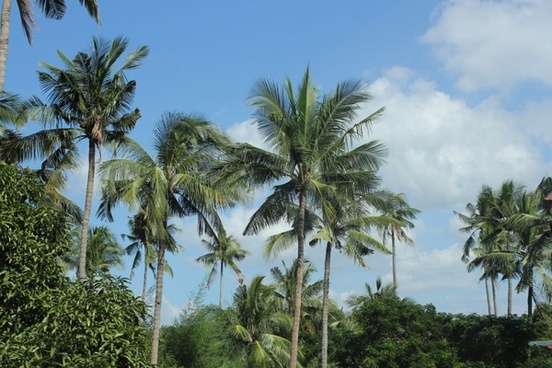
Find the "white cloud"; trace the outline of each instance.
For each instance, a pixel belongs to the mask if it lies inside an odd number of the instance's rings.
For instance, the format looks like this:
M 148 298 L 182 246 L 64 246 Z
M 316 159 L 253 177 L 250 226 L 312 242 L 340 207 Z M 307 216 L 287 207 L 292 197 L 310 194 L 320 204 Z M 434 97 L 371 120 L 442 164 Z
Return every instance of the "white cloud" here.
M 387 107 L 384 115 L 374 126 L 370 139 L 377 139 L 385 143 L 389 151 L 387 163 L 381 170 L 385 185 L 396 191 L 405 193 L 414 206 L 423 210 L 434 208 L 457 208 L 464 205 L 474 197 L 483 184 L 494 186 L 507 179 L 522 178 L 532 183 L 542 178 L 545 165 L 540 150 L 533 144 L 535 137 L 528 134 L 524 114 L 507 112 L 496 100 L 491 98 L 473 107 L 461 100 L 439 91 L 433 82 L 419 78 L 413 73 L 406 72 L 401 68 L 393 68 L 372 84 L 371 88 L 375 98 L 366 109 L 368 113 L 382 106 Z M 546 114 L 537 111 L 541 106 L 531 105 L 533 116 L 543 119 L 538 122 L 534 121 L 533 126 L 544 126 Z M 543 108 L 549 109 L 548 105 L 542 104 Z M 537 135 L 537 127 L 533 132 Z
M 552 2 L 545 0 L 510 0 L 500 1 L 462 0 L 447 0 L 434 15 L 435 23 L 423 36 L 420 40 L 431 45 L 436 55 L 444 64 L 446 70 L 458 75 L 457 84 L 459 88 L 470 91 L 491 87 L 506 90 L 523 81 L 536 81 L 549 86 L 552 85 L 552 76 L 549 72 L 549 61 L 552 57 L 552 44 L 548 38 L 552 31 Z
M 161 325 L 172 325 L 179 317 L 182 314 L 183 308 L 182 306 L 175 305 L 172 301 L 167 298 L 163 297 L 162 303 L 161 316 Z M 153 307 L 151 312 L 153 313 Z

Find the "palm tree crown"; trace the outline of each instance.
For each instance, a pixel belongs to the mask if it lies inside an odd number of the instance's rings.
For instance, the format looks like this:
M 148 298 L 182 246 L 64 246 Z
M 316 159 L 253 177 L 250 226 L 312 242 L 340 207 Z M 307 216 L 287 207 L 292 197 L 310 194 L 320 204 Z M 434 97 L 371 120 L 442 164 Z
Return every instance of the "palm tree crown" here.
M 196 262 L 203 262 L 207 267 L 211 267 L 211 269 L 207 284 L 209 288 L 212 284 L 218 268 L 220 268 L 219 305 L 222 309 L 223 274 L 225 266 L 229 266 L 237 277 L 240 284 L 243 282 L 244 277 L 236 262 L 244 259 L 249 252 L 241 248 L 240 245 L 234 237 L 226 234 L 225 228 L 219 228 L 217 234 L 211 236 L 212 241 L 202 240 L 202 243 L 209 253 L 196 258 Z
M 128 47 L 128 40 L 119 36 L 111 42 L 105 40 L 94 38 L 90 50 L 79 52 L 72 61 L 59 51 L 58 53 L 65 67 L 64 69 L 45 63 L 40 64 L 47 70 L 39 72 L 39 79 L 43 90 L 47 95 L 49 105 L 44 104 L 37 97 L 27 103 L 26 114 L 32 120 L 43 122 L 48 128 L 25 137 L 20 137 L 9 142 L 3 148 L 4 154 L 16 161 L 44 158 L 47 167 L 66 169 L 74 167 L 78 156 L 77 146 L 80 141 L 88 141 L 88 174 L 82 228 L 81 253 L 78 274 L 80 279 L 86 278 L 86 251 L 96 164 L 96 150 L 101 151 L 103 145 L 120 143 L 126 133 L 133 129 L 140 115 L 139 109 L 129 111 L 135 91 L 136 81 L 126 79 L 125 71 L 137 68 L 148 53 L 147 47 L 140 47 L 128 55 L 120 67 L 115 66 Z

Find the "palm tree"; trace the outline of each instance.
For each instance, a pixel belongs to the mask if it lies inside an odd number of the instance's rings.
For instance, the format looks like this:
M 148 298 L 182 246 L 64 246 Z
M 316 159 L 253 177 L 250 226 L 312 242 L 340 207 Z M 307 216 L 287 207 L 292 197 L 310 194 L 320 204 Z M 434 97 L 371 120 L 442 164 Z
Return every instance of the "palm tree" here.
M 365 283 L 365 295 L 356 295 L 351 297 L 347 300 L 347 304 L 351 307 L 355 308 L 362 304 L 366 301 L 371 301 L 381 299 L 396 298 L 398 297 L 397 290 L 396 286 L 392 282 L 385 285 L 382 284 L 381 276 L 376 278 L 376 286 L 375 290 L 367 283 Z
M 488 259 L 488 256 L 495 253 L 498 249 L 496 245 L 494 234 L 496 234 L 500 222 L 495 217 L 496 212 L 495 207 L 495 198 L 492 188 L 487 186 L 483 186 L 478 196 L 475 204 L 469 203 L 466 206 L 467 214 L 455 212 L 459 217 L 459 219 L 467 225 L 459 230 L 470 235 L 464 245 L 462 259 L 467 264 L 469 273 L 478 267 L 483 267 L 483 273 L 481 278 L 485 283 L 486 297 L 488 310 L 488 314 L 491 315 L 491 297 L 489 293 L 489 282 L 491 282 L 492 294 L 493 295 L 492 302 L 495 306 L 493 314 L 497 315 L 496 301 L 495 297 L 496 293 L 496 278 L 498 274 L 498 270 L 494 267 L 495 263 Z M 474 260 L 470 258 L 474 253 L 476 257 Z
M 279 368 L 288 366 L 290 359 L 290 342 L 284 336 L 292 324 L 290 316 L 278 310 L 275 298 L 275 287 L 262 284 L 264 277 L 258 276 L 253 278 L 249 286 L 245 285 L 239 286 L 234 296 L 234 303 L 236 307 L 237 322 L 230 327 L 230 334 L 236 343 L 231 345 L 235 348 L 231 355 L 232 362 L 230 366 L 237 366 L 247 368 Z
M 501 271 L 507 280 L 508 289 L 507 296 L 507 316 L 512 316 L 513 288 L 513 278 L 517 276 L 521 272 L 520 267 L 520 260 L 515 250 L 517 240 L 514 232 L 509 228 L 505 224 L 506 219 L 518 212 L 517 203 L 519 198 L 523 190 L 523 186 L 515 184 L 512 180 L 508 180 L 503 182 L 499 190 L 494 195 L 494 216 L 498 221 L 498 225 L 495 225 L 495 231 L 491 235 L 502 248 L 500 254 L 504 256 L 500 261 L 502 265 Z
M 156 257 L 156 252 L 154 246 L 151 241 L 147 224 L 144 214 L 138 212 L 129 222 L 129 226 L 131 230 L 131 234 L 123 234 L 123 239 L 128 239 L 133 242 L 124 248 L 127 255 L 135 254 L 131 269 L 130 279 L 132 279 L 134 275 L 134 271 L 143 259 L 144 269 L 143 281 L 141 298 L 144 302 L 146 296 L 148 267 L 150 269 L 155 277 L 155 268 L 153 264 Z
M 2 11 L 0 18 L 0 97 L 4 90 L 6 64 L 10 29 L 10 20 L 12 4 L 12 0 L 3 0 Z M 16 4 L 18 8 L 23 28 L 29 44 L 32 44 L 32 30 L 36 25 L 33 12 L 33 2 L 30 0 L 16 0 Z M 53 19 L 59 19 L 63 18 L 66 8 L 65 0 L 38 0 L 37 3 L 46 17 Z M 89 14 L 96 22 L 100 23 L 99 10 L 97 0 L 78 0 L 87 10 Z
M 216 210 L 233 205 L 240 193 L 236 188 L 228 185 L 218 186 L 203 175 L 221 154 L 220 147 L 229 143 L 228 139 L 206 120 L 197 116 L 178 113 L 166 113 L 159 121 L 154 132 L 154 148 L 157 156 L 152 157 L 138 144 L 127 138 L 127 144 L 122 150 L 124 158 L 110 160 L 99 166 L 103 184 L 99 213 L 112 221 L 111 208 L 121 201 L 143 214 L 151 241 L 156 245 L 157 255 L 157 267 L 151 362 L 153 366 L 157 365 L 161 308 L 166 252 L 175 252 L 178 246 L 171 235 L 170 220 L 175 217 L 196 216 L 198 220 L 198 231 L 212 236 L 215 228 L 221 226 Z
M 382 109 L 355 123 L 358 106 L 371 98 L 361 81 L 350 81 L 338 84 L 334 92 L 321 98 L 307 68 L 302 81 L 295 92 L 289 78 L 282 87 L 266 80 L 261 80 L 254 85 L 250 97 L 251 105 L 257 108 L 255 123 L 270 150 L 266 150 L 247 144 L 237 145 L 232 155 L 221 164 L 221 177 L 231 182 L 257 186 L 278 182 L 272 193 L 252 216 L 245 230 L 245 234 L 254 234 L 283 220 L 294 223 L 297 242 L 297 279 L 291 341 L 291 359 L 290 368 L 296 368 L 297 364 L 305 242 L 306 232 L 305 223 L 308 204 L 318 209 L 328 205 L 325 194 L 334 189 L 322 181 L 323 176 L 347 177 L 348 172 L 364 171 L 365 167 L 373 164 L 374 143 L 362 144 L 352 150 L 351 143 L 362 136 L 362 131 L 382 113 Z M 290 207 L 291 202 L 297 206 Z
M 291 315 L 293 311 L 297 272 L 298 263 L 295 259 L 289 268 L 283 260 L 282 263 L 282 269 L 278 266 L 270 268 L 270 274 L 276 285 L 276 294 L 284 303 L 282 310 Z M 320 303 L 318 301 L 323 285 L 322 279 L 311 283 L 312 278 L 316 272 L 316 268 L 307 260 L 305 260 L 303 270 L 302 306 L 302 317 L 304 320 L 309 313 L 315 310 L 319 310 Z
M 335 197 L 331 210 L 334 216 L 327 216 L 323 210 L 322 228 L 313 237 L 311 245 L 324 241 L 326 245 L 324 268 L 322 310 L 322 338 L 321 367 L 326 368 L 328 357 L 328 324 L 329 302 L 329 293 L 331 266 L 331 252 L 334 247 L 348 256 L 363 267 L 367 267 L 363 257 L 373 253 L 375 249 L 387 254 L 391 253 L 385 246 L 371 236 L 369 232 L 371 227 L 381 227 L 389 224 L 390 219 L 384 216 L 370 216 L 368 208 L 371 208 L 359 198 Z M 375 175 L 371 180 L 374 186 L 377 181 Z M 367 194 L 364 199 L 371 198 Z
M 98 226 L 89 228 L 89 247 L 87 248 L 86 271 L 88 277 L 92 277 L 95 273 L 108 274 L 111 268 L 115 267 L 120 268 L 124 265 L 122 257 L 124 251 L 111 230 L 105 226 Z M 78 240 L 73 243 L 71 251 L 64 260 L 69 270 L 74 269 L 78 269 L 79 262 L 80 248 L 79 236 L 74 240 Z
M 24 122 L 20 120 L 20 116 L 19 111 L 21 107 L 21 102 L 19 96 L 17 95 L 6 93 L 2 93 L 0 96 L 0 150 L 4 141 L 8 136 L 14 132 L 6 127 L 5 123 L 12 125 L 18 126 L 23 124 Z
M 88 168 L 86 192 L 83 219 L 78 277 L 82 280 L 86 278 L 86 250 L 96 166 L 96 149 L 100 152 L 104 145 L 120 143 L 126 133 L 133 129 L 140 115 L 139 109 L 129 111 L 135 90 L 136 82 L 126 78 L 125 71 L 137 68 L 148 53 L 147 47 L 140 47 L 128 55 L 120 68 L 116 69 L 116 64 L 127 48 L 129 42 L 124 38 L 118 37 L 111 42 L 95 38 L 89 51 L 79 52 L 72 61 L 60 52 L 58 52 L 66 68 L 62 69 L 45 63 L 41 64 L 47 71 L 39 71 L 39 79 L 43 89 L 47 94 L 50 104 L 46 105 L 36 98 L 29 102 L 26 112 L 31 119 L 41 121 L 50 128 L 10 142 L 3 149 L 7 156 L 17 161 L 47 157 L 44 162 L 55 167 L 65 168 L 74 166 L 77 153 L 77 144 L 82 141 L 88 141 Z
M 211 269 L 207 284 L 209 288 L 213 282 L 217 272 L 217 268 L 220 268 L 219 303 L 219 307 L 222 308 L 223 280 L 223 273 L 226 266 L 231 268 L 241 284 L 244 278 L 236 262 L 244 259 L 250 253 L 246 250 L 242 249 L 236 239 L 232 235 L 227 235 L 225 229 L 221 227 L 218 229 L 218 233 L 211 236 L 212 241 L 201 240 L 208 253 L 197 258 L 195 262 L 201 262 Z
M 549 275 L 552 270 L 552 236 L 550 228 L 551 219 L 543 207 L 543 200 L 547 194 L 543 190 L 551 179 L 545 178 L 533 192 L 524 192 L 519 196 L 516 205 L 518 212 L 505 219 L 505 227 L 513 232 L 518 240 L 517 250 L 521 266 L 521 277 L 515 289 L 519 292 L 527 290 L 527 312 L 528 318 L 531 322 L 533 310 L 533 302 L 536 301 L 535 294 L 535 288 L 537 284 L 537 279 L 540 279 L 542 289 L 548 297 L 552 296 L 552 279 Z
M 410 245 L 414 244 L 413 240 L 409 238 L 405 231 L 405 228 L 411 229 L 415 226 L 410 220 L 415 218 L 420 211 L 417 209 L 409 206 L 403 193 L 392 195 L 388 203 L 388 207 L 384 211 L 383 215 L 397 220 L 397 222 L 388 224 L 383 227 L 383 243 L 386 244 L 387 237 L 391 239 L 392 265 L 393 284 L 398 287 L 397 281 L 396 258 L 397 253 L 396 248 L 396 241 L 398 241 Z

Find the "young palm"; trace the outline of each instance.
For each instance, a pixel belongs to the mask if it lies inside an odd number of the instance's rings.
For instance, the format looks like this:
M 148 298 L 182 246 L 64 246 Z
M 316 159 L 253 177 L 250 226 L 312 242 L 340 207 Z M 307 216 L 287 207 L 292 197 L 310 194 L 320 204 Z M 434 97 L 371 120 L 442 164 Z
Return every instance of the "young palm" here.
M 79 279 L 86 279 L 86 252 L 96 165 L 96 154 L 104 145 L 120 143 L 126 133 L 133 129 L 140 115 L 139 110 L 130 111 L 130 105 L 134 96 L 136 82 L 127 80 L 125 71 L 139 67 L 148 52 L 147 47 L 141 47 L 130 53 L 118 69 L 116 65 L 129 44 L 126 39 L 119 37 L 110 42 L 95 38 L 89 51 L 79 52 L 72 61 L 60 52 L 58 52 L 65 66 L 65 70 L 42 62 L 42 65 L 47 70 L 39 72 L 39 78 L 42 88 L 47 94 L 49 105 L 44 104 L 36 98 L 30 101 L 26 110 L 27 116 L 32 120 L 45 122 L 46 129 L 10 142 L 3 147 L 4 154 L 16 161 L 45 158 L 46 165 L 64 169 L 74 166 L 77 155 L 78 143 L 84 141 L 88 143 L 88 169 L 78 274 Z
M 87 248 L 86 269 L 87 276 L 91 277 L 96 273 L 108 274 L 112 267 L 121 268 L 123 265 L 123 257 L 124 251 L 113 233 L 106 226 L 99 226 L 89 228 L 89 247 Z M 79 262 L 80 248 L 79 236 L 74 240 L 78 240 L 72 246 L 71 253 L 66 257 L 65 262 L 69 270 L 74 269 L 78 269 Z
M 274 267 L 270 269 L 270 273 L 276 285 L 276 295 L 284 302 L 282 310 L 289 314 L 293 313 L 294 299 L 296 286 L 297 266 L 297 260 L 295 260 L 289 268 L 283 260 L 282 263 L 283 270 L 278 267 Z M 303 306 L 302 319 L 311 312 L 320 309 L 319 297 L 322 290 L 323 284 L 322 279 L 311 283 L 312 278 L 316 272 L 316 268 L 308 261 L 305 259 L 303 271 L 303 282 L 302 305 Z
M 203 175 L 220 155 L 220 147 L 229 143 L 227 138 L 210 123 L 200 117 L 178 113 L 167 113 L 162 117 L 154 132 L 154 147 L 156 156 L 152 157 L 139 145 L 129 140 L 122 150 L 123 158 L 110 160 L 99 166 L 103 184 L 99 213 L 111 219 L 111 208 L 121 201 L 143 214 L 151 241 L 157 246 L 157 266 L 151 365 L 157 365 L 161 308 L 166 252 L 175 252 L 178 248 L 171 234 L 170 220 L 175 217 L 196 216 L 198 220 L 198 229 L 200 234 L 214 235 L 213 228 L 222 226 L 215 211 L 233 205 L 235 199 L 239 198 L 239 190 L 227 185 L 217 187 Z
M 32 29 L 37 26 L 34 19 L 33 8 L 33 0 L 4 0 L 0 20 L 0 96 L 4 90 L 6 64 L 10 29 L 10 19 L 12 6 L 12 2 L 15 1 L 18 8 L 22 25 L 29 44 L 32 44 Z M 65 0 L 40 0 L 35 2 L 40 7 L 46 18 L 57 19 L 63 18 L 66 10 Z M 97 0 L 78 0 L 87 10 L 90 16 L 99 23 L 100 22 L 98 5 Z
M 396 287 L 394 286 L 392 282 L 387 284 L 383 285 L 381 277 L 376 278 L 375 290 L 367 283 L 365 283 L 365 294 L 361 295 L 356 295 L 351 297 L 346 301 L 347 305 L 355 309 L 365 303 L 369 301 L 384 299 L 398 299 L 398 295 Z M 408 298 L 404 298 L 403 301 L 408 302 L 414 302 Z
M 374 161 L 373 150 L 381 148 L 379 144 L 373 142 L 352 148 L 352 144 L 383 110 L 379 110 L 364 119 L 356 120 L 360 105 L 370 99 L 363 82 L 357 81 L 341 82 L 333 93 L 320 97 L 307 68 L 301 83 L 295 92 L 289 78 L 282 87 L 263 79 L 253 86 L 250 98 L 252 106 L 257 107 L 255 124 L 271 150 L 264 150 L 248 144 L 238 145 L 231 156 L 222 165 L 222 177 L 226 180 L 251 186 L 259 186 L 277 182 L 273 192 L 253 215 L 245 230 L 245 234 L 254 234 L 283 220 L 294 222 L 297 242 L 297 280 L 294 309 L 290 368 L 296 368 L 297 361 L 300 320 L 305 238 L 306 234 L 305 223 L 307 207 L 315 204 L 319 208 L 326 206 L 325 193 L 332 191 L 332 187 L 323 182 L 323 176 L 347 177 L 348 172 L 364 171 L 366 167 L 371 167 Z M 290 212 L 289 202 L 295 203 L 296 207 Z
M 236 239 L 232 235 L 227 235 L 225 229 L 221 227 L 216 234 L 211 235 L 211 241 L 202 240 L 202 243 L 209 253 L 196 258 L 196 262 L 201 262 L 211 269 L 207 284 L 209 288 L 212 284 L 217 273 L 217 269 L 220 268 L 219 303 L 219 307 L 222 308 L 223 280 L 223 273 L 226 266 L 230 267 L 238 279 L 241 285 L 244 278 L 236 262 L 244 259 L 250 253 L 246 250 L 242 249 Z
M 278 310 L 274 286 L 264 285 L 262 276 L 254 277 L 249 285 L 240 285 L 234 296 L 234 302 L 237 320 L 230 328 L 230 335 L 235 342 L 232 346 L 233 350 L 230 355 L 231 362 L 228 368 L 236 366 L 247 368 L 279 368 L 288 366 L 290 358 L 290 342 L 285 336 L 292 325 L 290 316 Z

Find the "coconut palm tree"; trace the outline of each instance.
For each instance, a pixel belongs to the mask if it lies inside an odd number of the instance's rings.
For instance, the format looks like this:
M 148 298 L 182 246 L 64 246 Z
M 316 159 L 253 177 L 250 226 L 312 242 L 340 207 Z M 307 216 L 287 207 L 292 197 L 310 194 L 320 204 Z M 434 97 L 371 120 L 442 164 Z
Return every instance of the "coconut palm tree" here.
M 414 243 L 412 239 L 408 237 L 405 229 L 411 229 L 415 226 L 410 220 L 415 219 L 416 215 L 421 212 L 417 209 L 409 206 L 404 194 L 401 193 L 390 196 L 388 203 L 388 207 L 383 211 L 383 215 L 397 220 L 397 222 L 386 225 L 382 228 L 383 238 L 383 243 L 386 244 L 386 239 L 391 238 L 392 266 L 393 283 L 398 289 L 397 278 L 396 256 L 397 254 L 396 245 L 396 241 L 409 245 L 413 245 Z
M 294 300 L 296 285 L 296 278 L 297 262 L 295 259 L 289 268 L 283 260 L 281 268 L 277 266 L 270 269 L 270 274 L 275 283 L 276 289 L 276 294 L 283 303 L 282 310 L 291 315 L 293 312 Z M 319 297 L 322 290 L 323 284 L 322 280 L 310 282 L 317 270 L 308 260 L 305 260 L 303 271 L 302 308 L 302 319 L 305 319 L 314 312 L 320 310 L 320 302 Z
M 527 316 L 531 321 L 533 309 L 533 303 L 536 299 L 535 289 L 539 280 L 542 289 L 549 299 L 552 295 L 552 279 L 549 274 L 552 270 L 552 233 L 550 226 L 552 219 L 543 208 L 543 200 L 547 194 L 542 190 L 551 179 L 545 178 L 533 192 L 524 191 L 516 202 L 517 212 L 513 214 L 504 220 L 505 227 L 513 232 L 518 240 L 516 251 L 520 259 L 521 268 L 520 273 L 520 280 L 515 289 L 519 292 L 527 290 Z
M 321 97 L 308 69 L 295 92 L 289 78 L 282 87 L 264 79 L 254 84 L 250 97 L 251 105 L 256 108 L 255 123 L 269 149 L 265 150 L 248 144 L 237 145 L 230 156 L 221 164 L 221 178 L 229 182 L 245 184 L 249 186 L 261 186 L 276 182 L 273 192 L 252 216 L 245 230 L 245 234 L 254 234 L 281 221 L 293 222 L 297 241 L 297 278 L 291 342 L 291 359 L 290 368 L 296 368 L 297 364 L 299 330 L 301 314 L 301 302 L 306 230 L 305 224 L 307 208 L 313 205 L 313 211 L 329 205 L 325 195 L 335 189 L 323 182 L 323 175 L 346 178 L 349 173 L 363 171 L 374 164 L 374 143 L 380 148 L 380 144 L 372 142 L 352 148 L 352 142 L 362 137 L 362 132 L 381 114 L 383 108 L 365 118 L 356 120 L 360 105 L 371 98 L 362 81 L 349 81 L 338 84 L 334 92 Z
M 143 260 L 144 272 L 141 298 L 144 302 L 146 296 L 148 268 L 150 269 L 155 277 L 155 268 L 154 263 L 156 256 L 156 251 L 150 237 L 149 232 L 144 214 L 138 213 L 129 220 L 129 227 L 131 230 L 131 234 L 123 234 L 122 237 L 131 241 L 131 243 L 125 247 L 126 254 L 130 255 L 135 254 L 132 264 L 130 277 L 131 281 L 134 275 L 134 271 Z
M 230 267 L 238 279 L 240 284 L 243 282 L 244 277 L 236 262 L 244 259 L 249 253 L 249 251 L 242 249 L 236 239 L 232 236 L 227 234 L 224 228 L 220 227 L 217 232 L 211 236 L 212 241 L 202 240 L 202 243 L 209 253 L 196 258 L 196 262 L 201 262 L 211 268 L 207 283 L 208 288 L 212 285 L 218 269 L 220 268 L 219 303 L 219 307 L 222 308 L 223 280 L 223 273 L 226 266 Z
M 322 317 L 321 368 L 327 367 L 328 361 L 328 326 L 329 300 L 329 292 L 331 268 L 331 252 L 334 247 L 352 259 L 363 267 L 367 267 L 364 257 L 372 253 L 376 250 L 389 254 L 390 252 L 384 245 L 370 235 L 369 231 L 373 228 L 378 228 L 386 225 L 395 220 L 388 217 L 376 215 L 371 215 L 369 211 L 373 208 L 373 204 L 364 203 L 362 201 L 370 198 L 370 194 L 366 193 L 361 197 L 341 197 L 335 196 L 331 210 L 334 216 L 326 216 L 324 210 L 321 222 L 324 226 L 314 235 L 310 245 L 325 241 L 326 245 L 324 268 L 322 308 Z M 371 179 L 374 187 L 378 180 L 375 176 Z
M 157 252 L 156 283 L 151 362 L 153 366 L 157 365 L 163 281 L 166 262 L 165 253 L 177 251 L 177 245 L 171 234 L 171 219 L 176 217 L 197 216 L 199 235 L 206 233 L 212 237 L 215 233 L 214 229 L 222 225 L 216 211 L 233 205 L 236 199 L 240 199 L 240 190 L 228 185 L 216 185 L 212 180 L 208 180 L 204 174 L 221 154 L 220 147 L 229 144 L 228 139 L 209 122 L 198 116 L 179 113 L 166 113 L 157 124 L 154 133 L 154 149 L 157 156 L 153 157 L 135 142 L 128 139 L 126 146 L 122 148 L 123 158 L 110 160 L 99 166 L 103 184 L 99 214 L 112 220 L 111 209 L 120 202 L 126 203 L 133 210 L 139 211 L 144 217 L 151 242 L 155 244 Z
M 234 296 L 234 302 L 237 320 L 230 328 L 230 335 L 235 342 L 232 346 L 234 351 L 230 353 L 231 367 L 237 366 L 247 368 L 279 368 L 288 366 L 290 359 L 290 342 L 285 336 L 291 327 L 292 323 L 288 314 L 278 310 L 274 286 L 262 284 L 263 276 L 254 277 L 249 285 L 243 285 L 239 286 Z
M 510 180 L 503 182 L 499 190 L 494 193 L 494 214 L 495 220 L 494 227 L 495 231 L 491 234 L 491 238 L 501 247 L 499 254 L 504 258 L 499 260 L 501 263 L 501 272 L 507 280 L 508 289 L 507 294 L 507 315 L 512 317 L 513 287 L 513 279 L 520 275 L 520 260 L 516 251 L 517 241 L 515 233 L 505 223 L 506 219 L 518 212 L 517 203 L 519 198 L 523 190 L 523 186 L 516 184 Z
M 0 17 L 0 97 L 4 90 L 6 64 L 9 40 L 10 26 L 10 19 L 13 0 L 4 0 Z M 32 29 L 37 26 L 34 19 L 33 8 L 33 1 L 29 0 L 16 0 L 16 4 L 18 8 L 22 25 L 29 44 L 32 44 Z M 47 18 L 54 19 L 59 19 L 63 18 L 66 8 L 65 0 L 40 0 L 35 2 Z M 78 0 L 87 10 L 89 14 L 96 22 L 100 23 L 99 10 L 97 0 Z
M 21 121 L 19 111 L 21 107 L 21 101 L 18 95 L 11 94 L 7 93 L 2 93 L 0 96 L 0 151 L 4 141 L 14 132 L 6 126 L 11 125 L 18 126 L 23 125 L 24 121 Z
M 123 257 L 124 251 L 111 230 L 105 226 L 98 226 L 89 228 L 89 247 L 87 248 L 86 269 L 88 277 L 92 277 L 95 273 L 108 274 L 113 267 L 122 268 L 123 264 Z M 80 250 L 80 232 L 75 232 L 76 236 L 75 241 L 72 245 L 71 251 L 64 260 L 68 270 L 78 270 Z
M 86 278 L 86 252 L 96 165 L 96 153 L 105 145 L 120 143 L 126 133 L 133 129 L 140 115 L 139 109 L 131 111 L 130 106 L 135 92 L 136 82 L 126 78 L 125 71 L 137 68 L 148 53 L 147 47 L 140 47 L 129 54 L 119 67 L 116 64 L 128 47 L 128 39 L 118 37 L 111 42 L 105 40 L 94 38 L 90 50 L 80 52 L 71 60 L 58 51 L 65 68 L 63 69 L 44 63 L 40 64 L 47 70 L 39 72 L 39 78 L 43 91 L 47 94 L 49 105 L 44 104 L 36 97 L 28 103 L 26 114 L 31 120 L 43 122 L 48 128 L 20 139 L 10 141 L 3 148 L 4 154 L 16 161 L 44 158 L 48 166 L 65 169 L 75 165 L 79 142 L 84 141 L 88 143 L 88 171 L 83 219 L 78 277 L 82 280 Z
M 393 298 L 398 298 L 397 289 L 392 282 L 385 285 L 382 284 L 382 279 L 378 276 L 376 279 L 376 286 L 375 290 L 367 283 L 365 283 L 365 294 L 361 295 L 356 295 L 349 298 L 346 302 L 348 306 L 355 308 L 362 304 L 366 301 L 371 301 L 380 299 Z
M 455 212 L 459 217 L 459 219 L 467 225 L 459 230 L 469 234 L 463 248 L 462 261 L 468 264 L 469 273 L 479 267 L 483 268 L 483 272 L 481 278 L 485 283 L 486 297 L 488 310 L 488 314 L 491 315 L 491 303 L 495 306 L 493 314 L 497 315 L 496 301 L 495 297 L 496 293 L 496 277 L 498 277 L 498 270 L 488 258 L 498 250 L 494 234 L 496 234 L 499 226 L 499 221 L 495 216 L 496 212 L 495 205 L 495 198 L 492 188 L 488 186 L 483 186 L 478 196 L 475 204 L 469 203 L 466 206 L 467 214 Z M 491 284 L 492 296 L 492 302 L 489 288 L 489 281 Z

